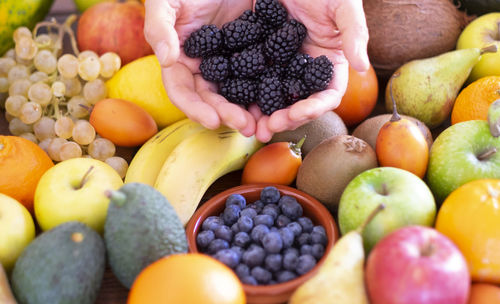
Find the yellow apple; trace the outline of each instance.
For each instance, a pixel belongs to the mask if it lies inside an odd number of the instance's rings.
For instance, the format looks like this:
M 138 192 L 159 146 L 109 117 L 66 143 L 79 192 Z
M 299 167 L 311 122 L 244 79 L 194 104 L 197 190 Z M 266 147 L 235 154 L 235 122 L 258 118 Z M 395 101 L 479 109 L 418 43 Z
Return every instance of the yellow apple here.
M 20 202 L 4 194 L 0 193 L 0 262 L 7 272 L 10 272 L 18 258 L 24 249 L 35 237 L 35 229 L 34 222 L 29 212 Z
M 482 77 L 491 75 L 500 76 L 500 12 L 494 12 L 479 17 L 475 19 L 467 25 L 460 35 L 457 44 L 457 49 L 474 48 L 482 48 L 491 45 L 496 45 L 498 50 L 496 53 L 487 53 L 483 54 L 479 62 L 475 66 L 470 74 L 467 82 L 469 83 Z
M 35 216 L 39 225 L 44 231 L 68 221 L 79 221 L 88 225 L 102 234 L 109 202 L 109 198 L 104 194 L 108 190 L 116 190 L 123 185 L 122 179 L 114 169 L 103 161 L 89 158 L 73 158 L 59 163 L 44 173 L 40 179 L 35 192 L 34 201 Z

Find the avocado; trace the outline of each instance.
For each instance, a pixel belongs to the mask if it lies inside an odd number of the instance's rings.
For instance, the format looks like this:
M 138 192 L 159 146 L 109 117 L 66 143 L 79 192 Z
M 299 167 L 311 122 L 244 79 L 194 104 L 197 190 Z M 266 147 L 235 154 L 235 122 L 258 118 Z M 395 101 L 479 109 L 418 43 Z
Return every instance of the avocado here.
M 82 223 L 73 221 L 61 224 L 41 234 L 27 246 L 16 262 L 11 277 L 12 288 L 17 300 L 21 304 L 91 304 L 95 302 L 101 285 L 105 267 L 105 245 L 100 235 L 90 227 Z
M 186 253 L 188 248 L 185 231 L 181 221 L 174 209 L 165 197 L 154 188 L 146 184 L 133 182 L 125 184 L 118 190 L 109 192 L 110 199 L 104 230 L 104 237 L 109 263 L 114 274 L 125 287 L 130 288 L 137 275 L 148 265 L 165 256 L 177 253 Z

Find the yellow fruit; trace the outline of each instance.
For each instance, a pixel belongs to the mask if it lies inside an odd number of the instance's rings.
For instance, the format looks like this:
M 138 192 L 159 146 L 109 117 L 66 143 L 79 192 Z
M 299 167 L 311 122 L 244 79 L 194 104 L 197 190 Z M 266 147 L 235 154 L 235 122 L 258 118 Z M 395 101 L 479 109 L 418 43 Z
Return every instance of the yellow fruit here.
M 163 85 L 160 65 L 155 55 L 149 55 L 131 62 L 118 71 L 112 78 L 107 81 L 107 85 L 109 98 L 115 98 L 127 100 L 133 102 L 141 107 L 149 113 L 154 119 L 160 129 L 186 117 L 185 114 L 176 107 L 170 101 Z
M 27 209 L 18 201 L 6 195 L 0 193 L 0 263 L 6 270 L 8 272 L 12 269 L 17 259 L 24 249 L 35 237 L 35 228 L 33 219 Z

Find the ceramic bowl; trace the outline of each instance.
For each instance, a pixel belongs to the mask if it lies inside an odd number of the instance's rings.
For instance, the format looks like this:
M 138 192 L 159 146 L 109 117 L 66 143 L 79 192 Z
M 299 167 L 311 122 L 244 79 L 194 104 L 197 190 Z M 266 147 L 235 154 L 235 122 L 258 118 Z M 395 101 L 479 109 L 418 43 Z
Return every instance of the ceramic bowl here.
M 303 208 L 303 214 L 311 219 L 315 225 L 320 225 L 324 227 L 327 235 L 328 241 L 325 251 L 325 255 L 321 258 L 313 269 L 307 273 L 301 276 L 287 282 L 271 285 L 262 285 L 256 286 L 243 284 L 248 303 L 258 303 L 262 304 L 281 303 L 285 303 L 290 297 L 297 287 L 301 285 L 315 274 L 324 261 L 326 254 L 332 247 L 338 236 L 338 231 L 337 226 L 332 216 L 325 206 L 311 196 L 294 188 L 280 185 L 256 184 L 254 185 L 243 185 L 234 187 L 226 190 L 214 196 L 204 203 L 194 214 L 186 227 L 187 238 L 190 252 L 199 252 L 196 243 L 196 237 L 201 228 L 203 221 L 208 217 L 214 215 L 218 215 L 224 210 L 226 198 L 232 194 L 242 194 L 246 199 L 248 204 L 252 203 L 259 199 L 261 190 L 267 186 L 275 186 L 281 193 L 281 195 L 289 195 L 294 197 L 300 203 Z

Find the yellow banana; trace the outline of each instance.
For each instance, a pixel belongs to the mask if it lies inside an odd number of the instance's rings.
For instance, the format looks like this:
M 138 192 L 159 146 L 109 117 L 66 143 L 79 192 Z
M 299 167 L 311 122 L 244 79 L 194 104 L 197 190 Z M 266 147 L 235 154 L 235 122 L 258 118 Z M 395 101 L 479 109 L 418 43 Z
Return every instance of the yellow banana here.
M 207 189 L 218 178 L 232 171 L 242 169 L 249 157 L 263 145 L 253 137 L 245 137 L 237 131 L 224 127 L 214 130 L 204 130 L 186 139 L 177 146 L 167 159 L 161 169 L 154 186 L 160 192 L 169 200 L 184 225 L 186 224 L 193 214 Z
M 142 146 L 137 152 L 131 162 L 125 177 L 125 183 L 136 182 L 141 182 L 153 186 L 163 164 L 169 155 L 179 143 L 188 137 L 197 133 L 205 129 L 202 125 L 188 119 L 184 119 L 167 127 L 160 131 L 146 142 Z

